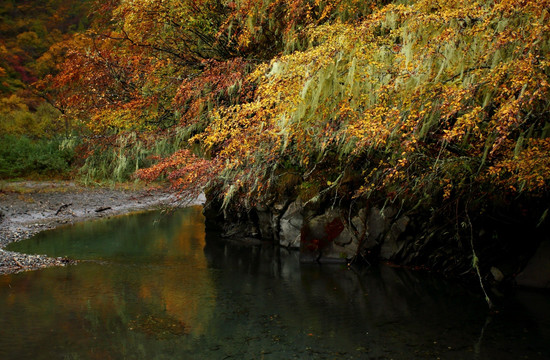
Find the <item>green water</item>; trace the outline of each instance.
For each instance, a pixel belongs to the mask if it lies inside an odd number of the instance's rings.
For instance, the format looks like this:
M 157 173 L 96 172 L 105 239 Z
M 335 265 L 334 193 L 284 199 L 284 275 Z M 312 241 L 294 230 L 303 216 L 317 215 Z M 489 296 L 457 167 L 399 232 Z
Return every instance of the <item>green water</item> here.
M 168 214 L 148 213 L 80 224 L 43 233 L 31 239 L 10 246 L 10 250 L 69 257 L 82 260 L 78 265 L 4 276 L 0 276 L 0 359 L 438 359 L 550 359 L 550 296 L 521 291 L 498 315 L 488 315 L 484 301 L 478 294 L 430 276 L 386 267 L 351 270 L 337 266 L 300 265 L 296 254 L 266 245 L 244 246 L 220 242 L 215 233 L 205 236 L 204 221 L 199 206 Z

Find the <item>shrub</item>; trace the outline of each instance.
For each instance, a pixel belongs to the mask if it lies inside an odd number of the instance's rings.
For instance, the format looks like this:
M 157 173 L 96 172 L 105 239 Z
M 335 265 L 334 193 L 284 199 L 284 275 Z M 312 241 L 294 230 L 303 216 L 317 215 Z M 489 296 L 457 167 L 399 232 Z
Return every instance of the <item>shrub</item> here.
M 34 141 L 25 136 L 5 135 L 0 138 L 0 177 L 5 179 L 9 178 L 24 177 L 34 175 L 67 175 L 70 170 L 75 154 L 73 146 L 63 146 L 66 142 L 64 138 L 42 139 Z

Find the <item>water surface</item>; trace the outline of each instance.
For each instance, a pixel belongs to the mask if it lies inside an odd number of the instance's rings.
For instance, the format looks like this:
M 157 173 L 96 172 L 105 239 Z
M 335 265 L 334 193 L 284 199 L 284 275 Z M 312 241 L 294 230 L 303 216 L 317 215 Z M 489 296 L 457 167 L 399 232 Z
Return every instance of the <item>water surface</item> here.
M 82 260 L 78 265 L 10 275 L 0 276 L 0 359 L 438 359 L 550 359 L 550 299 L 547 295 L 521 291 L 500 314 L 489 316 L 483 299 L 476 293 L 434 277 L 383 266 L 352 270 L 338 266 L 299 265 L 297 254 L 266 245 L 250 246 L 220 242 L 215 233 L 206 235 L 200 206 L 167 214 L 153 212 L 79 224 L 43 233 L 31 239 L 10 246 L 10 250 L 69 257 Z

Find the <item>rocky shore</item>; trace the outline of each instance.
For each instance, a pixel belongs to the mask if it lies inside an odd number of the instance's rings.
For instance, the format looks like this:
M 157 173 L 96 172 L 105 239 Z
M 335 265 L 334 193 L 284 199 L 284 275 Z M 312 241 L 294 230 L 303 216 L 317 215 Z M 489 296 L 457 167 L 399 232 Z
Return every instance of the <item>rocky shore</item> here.
M 30 255 L 11 252 L 3 249 L 10 243 L 28 238 L 42 231 L 78 222 L 167 206 L 178 206 L 177 200 L 174 196 L 162 191 L 153 189 L 93 188 L 80 186 L 73 182 L 42 182 L 26 181 L 0 184 L 0 274 L 5 274 L 37 269 L 52 266 L 64 266 L 75 261 L 63 258 L 52 258 L 42 255 Z
M 542 225 L 512 209 L 500 216 L 496 211 L 488 215 L 480 213 L 469 215 L 470 226 L 458 226 L 454 218 L 424 208 L 410 209 L 384 203 L 355 203 L 335 206 L 331 199 L 303 202 L 300 197 L 288 198 L 284 197 L 243 209 L 221 210 L 221 204 L 215 200 L 208 201 L 205 210 L 207 224 L 212 228 L 218 227 L 222 238 L 235 239 L 258 239 L 299 251 L 301 262 L 333 263 L 372 262 L 381 261 L 404 267 L 443 274 L 447 277 L 461 280 L 477 286 L 480 281 L 499 296 L 503 289 L 519 286 L 543 289 L 550 289 L 550 239 L 548 235 L 548 224 Z

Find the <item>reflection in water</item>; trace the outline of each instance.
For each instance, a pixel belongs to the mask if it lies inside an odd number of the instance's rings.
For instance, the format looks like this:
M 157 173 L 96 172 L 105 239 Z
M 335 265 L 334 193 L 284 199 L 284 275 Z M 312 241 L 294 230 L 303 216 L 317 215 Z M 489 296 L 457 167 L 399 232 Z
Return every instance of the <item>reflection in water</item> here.
M 0 359 L 360 359 L 541 359 L 550 357 L 548 295 L 522 293 L 507 311 L 488 320 L 484 299 L 432 277 L 386 267 L 351 270 L 337 266 L 300 265 L 296 253 L 267 245 L 249 246 L 220 242 L 213 233 L 205 240 L 204 221 L 199 206 L 169 214 L 149 213 L 81 224 L 45 233 L 27 241 L 12 245 L 12 250 L 89 260 L 73 266 L 0 277 Z

